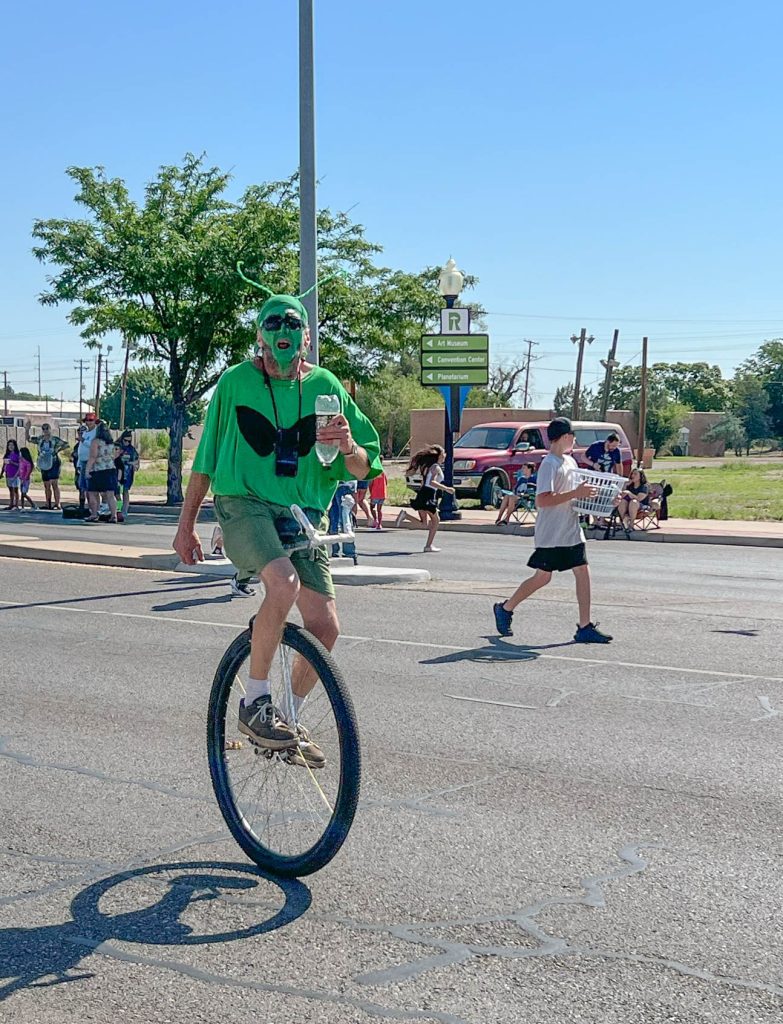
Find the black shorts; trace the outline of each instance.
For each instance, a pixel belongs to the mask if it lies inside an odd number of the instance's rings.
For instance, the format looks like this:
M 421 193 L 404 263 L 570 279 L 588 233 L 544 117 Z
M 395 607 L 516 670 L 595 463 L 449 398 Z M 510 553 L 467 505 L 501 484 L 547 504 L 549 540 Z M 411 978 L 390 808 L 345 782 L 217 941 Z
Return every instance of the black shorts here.
M 117 477 L 116 470 L 112 468 L 98 471 L 93 471 L 87 479 L 87 490 L 91 493 L 114 493 L 116 489 Z
M 433 513 L 437 513 L 437 501 L 438 497 L 436 488 L 426 486 L 422 486 L 411 502 L 411 507 L 418 511 L 425 511 Z
M 59 459 L 55 459 L 52 466 L 49 470 L 41 470 L 41 476 L 42 482 L 51 482 L 59 479 L 61 470 L 61 463 Z
M 585 542 L 571 546 L 566 546 L 547 548 L 536 548 L 526 564 L 530 567 L 548 572 L 561 572 L 573 569 L 583 565 L 587 565 L 586 549 Z

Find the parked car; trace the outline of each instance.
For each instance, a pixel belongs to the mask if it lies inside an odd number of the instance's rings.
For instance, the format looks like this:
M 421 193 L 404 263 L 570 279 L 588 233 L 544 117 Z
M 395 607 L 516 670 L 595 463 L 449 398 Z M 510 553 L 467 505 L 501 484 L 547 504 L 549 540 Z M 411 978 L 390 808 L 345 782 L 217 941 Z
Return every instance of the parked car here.
M 546 434 L 547 422 L 523 422 L 499 421 L 476 425 L 463 434 L 455 444 L 454 455 L 454 484 L 458 498 L 477 498 L 483 506 L 499 507 L 502 489 L 512 489 L 515 473 L 524 463 L 531 462 L 538 465 L 547 453 L 549 444 Z M 605 440 L 610 433 L 617 433 L 621 442 L 622 473 L 629 476 L 634 455 L 623 429 L 618 424 L 590 421 L 574 421 L 575 442 L 573 455 L 580 466 L 588 467 L 584 457 L 587 448 L 597 440 Z M 412 490 L 419 490 L 421 479 L 411 475 L 406 481 Z

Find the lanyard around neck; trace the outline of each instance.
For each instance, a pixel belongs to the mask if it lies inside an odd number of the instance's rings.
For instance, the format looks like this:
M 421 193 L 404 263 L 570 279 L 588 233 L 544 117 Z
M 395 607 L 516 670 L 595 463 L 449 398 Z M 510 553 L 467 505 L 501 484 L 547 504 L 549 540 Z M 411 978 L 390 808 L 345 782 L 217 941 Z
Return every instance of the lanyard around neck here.
M 275 427 L 278 432 L 281 428 L 273 389 L 269 375 L 264 366 L 263 371 L 265 384 L 269 391 L 275 419 Z M 296 426 L 298 431 L 300 422 L 302 417 L 302 385 L 301 368 L 297 374 L 298 386 L 298 414 Z

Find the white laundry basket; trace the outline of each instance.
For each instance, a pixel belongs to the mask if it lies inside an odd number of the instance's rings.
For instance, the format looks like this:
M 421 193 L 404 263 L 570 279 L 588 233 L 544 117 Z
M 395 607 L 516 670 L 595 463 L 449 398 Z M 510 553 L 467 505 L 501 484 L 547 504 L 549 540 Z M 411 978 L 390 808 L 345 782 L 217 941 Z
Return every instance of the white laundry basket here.
M 574 475 L 574 485 L 585 482 L 599 489 L 597 495 L 575 500 L 572 507 L 581 514 L 599 517 L 609 517 L 616 506 L 616 500 L 628 481 L 617 474 L 579 468 Z

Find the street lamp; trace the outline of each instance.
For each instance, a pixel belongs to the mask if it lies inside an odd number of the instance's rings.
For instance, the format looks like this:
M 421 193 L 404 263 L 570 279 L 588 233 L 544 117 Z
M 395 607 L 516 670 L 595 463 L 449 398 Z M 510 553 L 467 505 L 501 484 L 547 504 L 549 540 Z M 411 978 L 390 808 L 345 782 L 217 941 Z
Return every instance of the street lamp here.
M 459 430 L 459 386 L 453 384 L 440 389 L 444 392 L 445 412 L 444 447 L 446 454 L 444 469 L 444 481 L 447 486 L 453 486 L 453 467 L 454 433 Z M 464 275 L 458 269 L 454 260 L 451 256 L 439 274 L 439 291 L 445 301 L 447 308 L 453 308 L 464 284 Z M 443 520 L 454 520 L 462 518 L 454 495 L 443 491 L 440 507 L 440 515 Z
M 453 258 L 449 258 L 445 266 L 441 269 L 439 277 L 439 290 L 445 301 L 447 308 L 452 308 L 462 289 L 464 284 L 464 275 L 459 271 Z

